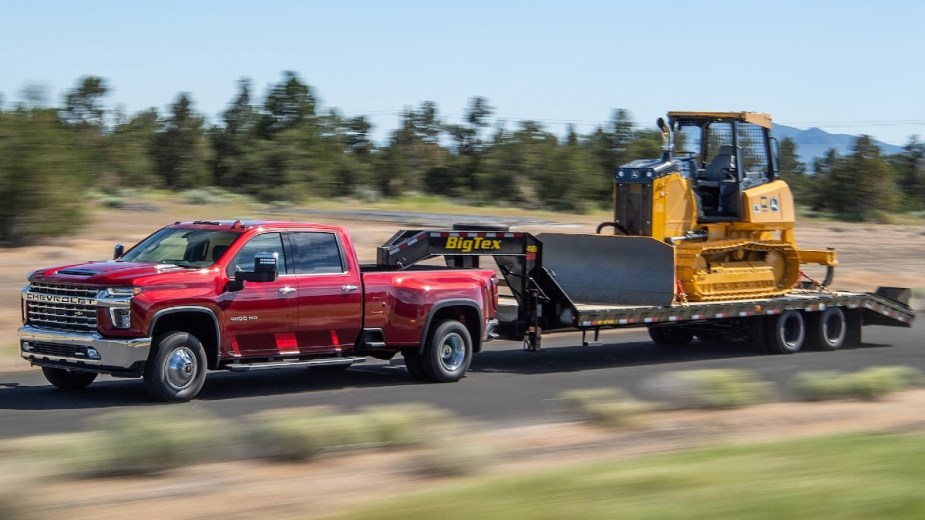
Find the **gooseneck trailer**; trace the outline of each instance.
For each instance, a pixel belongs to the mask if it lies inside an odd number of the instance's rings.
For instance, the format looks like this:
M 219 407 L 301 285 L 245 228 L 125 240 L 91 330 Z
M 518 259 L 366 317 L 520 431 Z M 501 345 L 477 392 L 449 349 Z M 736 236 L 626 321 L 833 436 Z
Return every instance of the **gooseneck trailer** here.
M 708 341 L 744 341 L 772 353 L 793 354 L 806 347 L 827 351 L 861 343 L 862 325 L 911 327 L 914 317 L 908 289 L 883 287 L 872 293 L 835 291 L 811 281 L 802 283 L 783 296 L 703 302 L 687 302 L 680 282 L 660 276 L 645 281 L 639 273 L 670 272 L 670 265 L 663 268 L 640 265 L 667 257 L 663 254 L 650 255 L 649 249 L 668 245 L 623 241 L 614 236 L 547 233 L 540 234 L 471 228 L 446 230 L 400 230 L 378 250 L 377 264 L 411 270 L 417 263 L 443 256 L 448 266 L 478 267 L 482 259 L 491 256 L 511 293 L 499 299 L 497 337 L 524 342 L 525 350 L 541 350 L 543 332 L 581 331 L 583 345 L 596 344 L 601 328 L 646 327 L 653 342 L 666 345 L 685 345 L 695 338 Z M 616 253 L 615 249 L 629 245 L 643 250 Z

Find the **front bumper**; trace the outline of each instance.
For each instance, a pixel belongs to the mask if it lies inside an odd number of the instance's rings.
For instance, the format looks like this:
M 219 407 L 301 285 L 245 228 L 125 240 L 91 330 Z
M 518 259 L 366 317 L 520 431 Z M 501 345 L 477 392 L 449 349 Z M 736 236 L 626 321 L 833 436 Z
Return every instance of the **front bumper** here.
M 21 357 L 36 365 L 62 367 L 103 372 L 138 371 L 147 359 L 151 346 L 151 338 L 105 338 L 96 333 L 61 331 L 53 331 L 26 325 L 18 330 Z

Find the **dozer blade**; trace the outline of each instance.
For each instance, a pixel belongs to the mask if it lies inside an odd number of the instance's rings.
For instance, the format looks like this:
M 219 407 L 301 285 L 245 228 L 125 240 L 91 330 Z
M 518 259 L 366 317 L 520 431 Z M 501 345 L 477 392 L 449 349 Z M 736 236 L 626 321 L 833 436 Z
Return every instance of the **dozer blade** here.
M 588 303 L 667 306 L 673 302 L 675 291 L 674 247 L 649 237 L 545 233 L 536 236 L 542 243 L 542 265 L 550 271 L 556 281 L 574 303 Z

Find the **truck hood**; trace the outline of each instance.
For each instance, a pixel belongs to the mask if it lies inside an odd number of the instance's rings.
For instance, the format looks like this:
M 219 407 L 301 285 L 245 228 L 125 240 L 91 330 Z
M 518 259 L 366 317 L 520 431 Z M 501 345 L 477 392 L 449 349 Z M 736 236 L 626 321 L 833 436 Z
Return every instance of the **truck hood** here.
M 35 271 L 29 276 L 29 281 L 41 281 L 67 283 L 77 283 L 93 285 L 132 285 L 136 279 L 168 273 L 180 273 L 185 272 L 198 273 L 201 269 L 186 269 L 170 264 L 159 264 L 135 262 L 107 261 L 90 262 L 46 268 Z

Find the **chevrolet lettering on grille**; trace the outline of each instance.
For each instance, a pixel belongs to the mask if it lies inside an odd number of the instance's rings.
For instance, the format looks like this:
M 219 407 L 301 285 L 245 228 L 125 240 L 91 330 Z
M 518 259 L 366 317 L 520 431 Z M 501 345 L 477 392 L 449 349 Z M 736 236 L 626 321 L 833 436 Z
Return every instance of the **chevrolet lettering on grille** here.
M 28 301 L 46 302 L 68 304 L 93 306 L 97 304 L 97 299 L 79 297 L 62 295 L 54 295 L 28 292 L 24 294 Z

